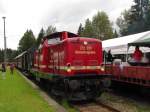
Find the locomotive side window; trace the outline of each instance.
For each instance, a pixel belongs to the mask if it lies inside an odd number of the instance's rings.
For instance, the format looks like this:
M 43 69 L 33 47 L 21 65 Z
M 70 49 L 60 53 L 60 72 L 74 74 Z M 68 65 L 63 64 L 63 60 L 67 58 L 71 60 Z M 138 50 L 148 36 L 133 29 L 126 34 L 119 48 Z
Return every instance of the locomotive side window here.
M 48 39 L 48 44 L 55 44 L 59 42 L 60 42 L 60 37 L 54 37 L 56 38 Z

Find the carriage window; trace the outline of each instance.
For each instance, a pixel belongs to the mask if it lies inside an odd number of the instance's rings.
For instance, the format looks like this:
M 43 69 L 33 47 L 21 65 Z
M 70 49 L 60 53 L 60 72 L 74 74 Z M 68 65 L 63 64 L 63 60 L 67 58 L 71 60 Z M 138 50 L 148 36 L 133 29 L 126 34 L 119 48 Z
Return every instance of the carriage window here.
M 57 38 L 48 39 L 48 44 L 55 44 L 59 42 L 60 41 L 60 37 L 55 37 Z

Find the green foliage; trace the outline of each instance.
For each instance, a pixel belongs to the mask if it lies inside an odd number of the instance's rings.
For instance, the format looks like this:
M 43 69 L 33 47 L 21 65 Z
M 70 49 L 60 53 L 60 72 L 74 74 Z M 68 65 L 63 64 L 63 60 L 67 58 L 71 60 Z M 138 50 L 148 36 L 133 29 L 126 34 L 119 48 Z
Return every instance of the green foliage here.
M 0 49 L 0 62 L 3 62 L 4 60 L 4 50 Z
M 84 28 L 83 26 L 82 28 L 81 23 L 78 30 L 78 34 L 79 32 L 81 36 L 89 37 L 94 38 L 92 37 L 97 38 L 99 38 L 97 39 L 103 40 L 111 38 L 113 38 L 113 31 L 112 24 L 111 24 L 107 15 L 105 12 L 98 12 L 93 18 L 91 22 L 89 19 L 86 19 L 85 24 Z
M 9 49 L 7 49 L 7 59 L 9 62 L 14 61 L 14 59 L 18 54 L 19 53 L 15 50 Z
M 83 29 L 81 22 L 78 29 L 78 35 L 81 36 L 82 36 L 82 35 L 84 28 Z
M 39 46 L 42 39 L 45 35 L 45 32 L 43 28 L 40 30 L 40 32 L 38 36 L 36 44 L 37 44 L 37 48 Z
M 111 24 L 106 13 L 104 12 L 98 12 L 97 15 L 96 14 L 93 18 L 92 25 L 93 23 L 94 32 L 95 36 L 99 39 L 102 40 L 109 39 L 113 37 L 113 33 Z
M 12 62 L 10 61 L 14 61 L 13 60 L 18 54 L 19 53 L 15 50 L 10 49 L 6 49 L 7 57 L 7 61 Z M 0 49 L 0 62 L 3 62 L 4 60 L 4 50 L 2 49 Z
M 122 15 L 118 18 L 117 19 L 116 24 L 119 26 L 120 30 L 120 34 L 123 35 L 127 35 L 127 31 L 129 19 L 128 16 L 129 18 L 129 11 L 128 10 L 124 10 L 121 14 Z
M 145 28 L 146 30 L 150 30 L 150 8 L 149 11 L 147 13 L 145 20 Z
M 94 37 L 94 33 L 93 29 L 94 31 L 92 23 L 88 18 L 85 22 L 85 26 L 83 32 L 83 34 L 81 33 L 83 36 L 88 37 Z
M 49 35 L 57 31 L 56 29 L 57 28 L 51 25 L 49 26 L 48 27 L 46 31 L 46 35 Z
M 43 28 L 41 29 L 37 38 L 36 46 L 38 47 L 39 46 L 41 41 L 44 36 L 49 35 L 55 32 L 56 32 L 56 27 L 55 27 L 51 25 L 47 28 L 47 30 L 45 32 Z
M 131 34 L 138 33 L 145 31 L 150 30 L 150 21 L 149 23 L 150 17 L 150 7 L 149 0 L 135 0 L 135 5 L 131 6 L 131 8 L 127 11 L 126 9 L 117 20 L 117 22 L 116 22 L 120 29 L 120 33 L 122 36 Z
M 19 52 L 22 52 L 30 48 L 31 46 L 35 46 L 36 42 L 34 35 L 32 31 L 33 30 L 27 30 L 24 34 L 20 41 L 19 42 L 19 47 L 18 48 Z

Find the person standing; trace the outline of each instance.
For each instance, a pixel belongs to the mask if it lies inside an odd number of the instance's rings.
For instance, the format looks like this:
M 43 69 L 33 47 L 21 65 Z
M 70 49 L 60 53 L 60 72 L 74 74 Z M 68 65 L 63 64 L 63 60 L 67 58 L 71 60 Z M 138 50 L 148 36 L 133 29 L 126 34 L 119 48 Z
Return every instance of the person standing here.
M 141 62 L 143 55 L 142 51 L 139 49 L 139 46 L 136 46 L 135 50 L 132 56 L 135 62 Z
M 11 64 L 10 67 L 11 74 L 13 75 L 14 69 L 14 64 Z
M 111 50 L 109 50 L 107 54 L 106 60 L 108 61 L 106 62 L 113 62 L 113 58 L 114 59 L 111 53 Z
M 4 63 L 2 63 L 2 76 L 4 80 L 5 78 L 5 76 L 6 68 Z

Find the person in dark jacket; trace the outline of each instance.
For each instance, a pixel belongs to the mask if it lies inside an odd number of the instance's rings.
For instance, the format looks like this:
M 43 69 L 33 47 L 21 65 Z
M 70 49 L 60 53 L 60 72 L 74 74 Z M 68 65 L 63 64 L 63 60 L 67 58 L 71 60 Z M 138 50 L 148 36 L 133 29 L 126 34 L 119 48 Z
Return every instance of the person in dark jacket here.
M 14 64 L 12 64 L 14 63 L 10 64 L 10 69 L 12 75 L 14 71 Z
M 110 49 L 107 54 L 106 60 L 108 61 L 106 62 L 113 62 L 114 57 L 112 56 L 111 51 Z
M 5 78 L 5 76 L 6 68 L 4 63 L 2 63 L 2 76 L 4 80 Z

